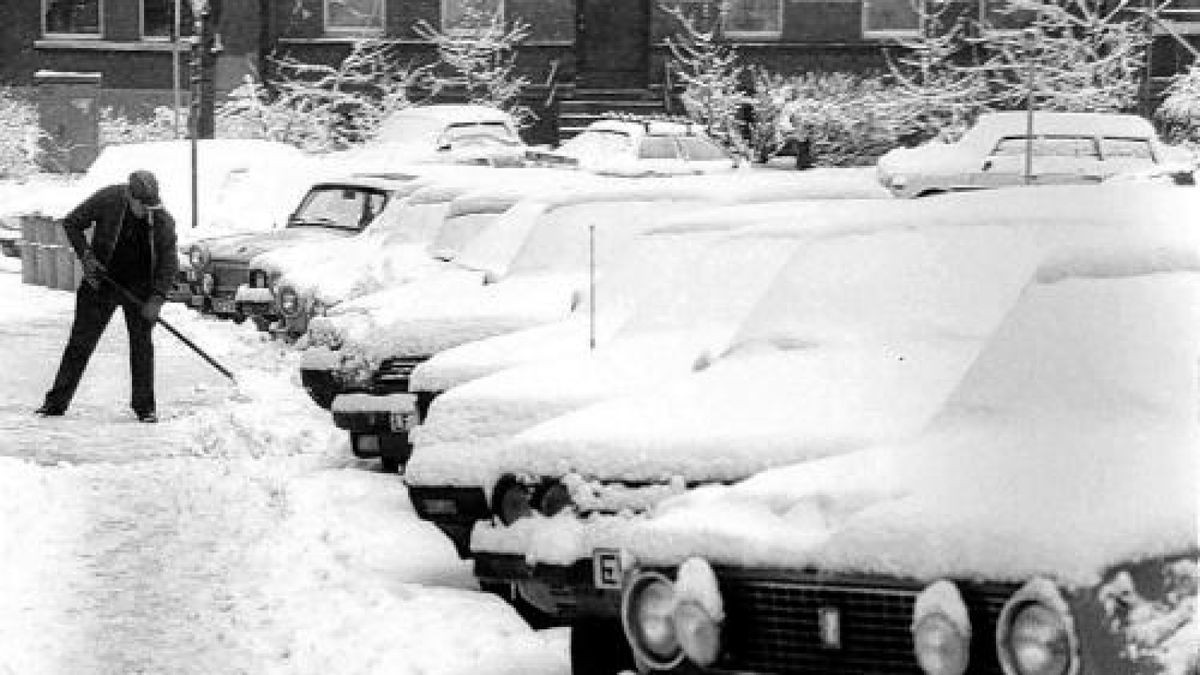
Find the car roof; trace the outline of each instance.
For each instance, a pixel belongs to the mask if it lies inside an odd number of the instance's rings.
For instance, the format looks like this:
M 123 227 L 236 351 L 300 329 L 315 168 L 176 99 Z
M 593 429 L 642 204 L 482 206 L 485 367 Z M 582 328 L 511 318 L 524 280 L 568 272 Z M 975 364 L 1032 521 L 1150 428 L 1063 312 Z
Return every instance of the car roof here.
M 1041 111 L 1033 115 L 1034 132 L 1038 134 L 1056 134 L 1073 135 L 1090 134 L 1108 136 L 1154 138 L 1157 134 L 1149 121 L 1136 115 L 1127 114 Z M 1010 134 L 1024 134 L 1028 123 L 1028 113 L 1023 111 L 985 113 L 980 116 L 970 134 L 980 133 L 995 136 Z
M 351 175 L 342 177 L 323 180 L 314 183 L 311 187 L 355 187 L 368 188 L 389 191 L 395 190 L 409 183 L 409 180 L 373 175 Z

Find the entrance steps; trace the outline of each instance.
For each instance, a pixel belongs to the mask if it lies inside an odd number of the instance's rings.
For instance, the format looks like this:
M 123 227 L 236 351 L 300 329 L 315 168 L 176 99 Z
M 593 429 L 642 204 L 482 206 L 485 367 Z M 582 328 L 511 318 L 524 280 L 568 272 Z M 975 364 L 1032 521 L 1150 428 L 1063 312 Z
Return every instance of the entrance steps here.
M 666 114 L 666 109 L 663 99 L 650 89 L 632 88 L 576 88 L 570 98 L 565 98 L 560 102 L 559 119 L 559 136 L 562 141 L 574 136 L 592 122 L 613 113 L 653 116 Z

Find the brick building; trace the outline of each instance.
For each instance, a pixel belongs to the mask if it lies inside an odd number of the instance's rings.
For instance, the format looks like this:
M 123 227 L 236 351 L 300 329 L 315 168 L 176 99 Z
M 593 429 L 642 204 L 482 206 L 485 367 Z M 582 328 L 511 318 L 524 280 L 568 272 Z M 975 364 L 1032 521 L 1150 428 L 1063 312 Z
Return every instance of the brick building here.
M 467 6 L 501 10 L 508 19 L 520 18 L 531 25 L 531 35 L 518 53 L 518 64 L 533 84 L 526 98 L 543 115 L 543 126 L 534 132 L 540 139 L 553 140 L 558 117 L 620 99 L 651 105 L 660 100 L 667 49 L 663 40 L 677 29 L 677 21 L 657 4 L 666 1 L 700 20 L 713 20 L 712 12 L 723 12 L 725 33 L 746 60 L 767 65 L 777 71 L 820 70 L 862 71 L 884 67 L 883 46 L 897 37 L 916 34 L 917 20 L 912 0 L 724 0 L 717 10 L 709 0 L 225 0 L 216 23 L 222 50 L 217 58 L 214 78 L 217 92 L 229 91 L 246 73 L 259 72 L 267 55 L 288 53 L 304 60 L 333 62 L 347 52 L 351 40 L 366 36 L 392 39 L 416 61 L 432 59 L 432 48 L 414 32 L 413 25 L 422 20 L 448 31 L 455 31 Z M 101 105 L 127 107 L 169 103 L 178 61 L 182 66 L 181 88 L 187 91 L 187 48 L 172 39 L 176 5 L 182 6 L 180 21 L 185 35 L 191 31 L 190 0 L 6 0 L 0 6 L 0 82 L 29 86 L 37 69 L 98 72 L 102 79 Z M 1193 58 L 1167 31 L 1192 41 L 1200 31 L 1200 0 L 1173 0 L 1163 36 L 1154 43 L 1151 73 L 1161 78 L 1187 66 Z M 961 0 L 966 11 L 989 15 L 1002 0 Z

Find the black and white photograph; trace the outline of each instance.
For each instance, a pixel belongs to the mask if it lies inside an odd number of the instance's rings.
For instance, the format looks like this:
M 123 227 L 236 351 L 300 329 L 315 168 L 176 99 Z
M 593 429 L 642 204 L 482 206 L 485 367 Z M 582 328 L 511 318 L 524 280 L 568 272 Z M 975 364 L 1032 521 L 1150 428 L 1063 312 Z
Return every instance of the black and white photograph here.
M 1200 675 L 1200 0 L 0 0 L 0 675 Z

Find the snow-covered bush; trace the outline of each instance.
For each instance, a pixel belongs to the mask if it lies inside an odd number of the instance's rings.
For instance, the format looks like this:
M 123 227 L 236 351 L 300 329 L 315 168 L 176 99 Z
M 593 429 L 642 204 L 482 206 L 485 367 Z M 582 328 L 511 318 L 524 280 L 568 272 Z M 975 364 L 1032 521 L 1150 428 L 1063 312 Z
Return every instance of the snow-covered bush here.
M 415 33 L 437 48 L 438 62 L 429 72 L 434 95 L 443 90 L 451 90 L 464 96 L 468 103 L 487 105 L 509 112 L 524 126 L 535 118 L 534 112 L 520 102 L 521 91 L 529 84 L 528 79 L 518 73 L 515 62 L 517 47 L 530 35 L 530 25 L 519 19 L 506 21 L 501 12 L 489 10 L 484 3 L 468 2 L 464 7 L 458 25 L 451 31 L 438 28 L 423 20 L 414 25 Z
M 293 57 L 272 58 L 273 79 L 269 90 L 248 77 L 216 111 L 218 135 L 224 137 L 256 138 L 286 142 L 308 150 L 327 150 L 347 147 L 368 140 L 386 115 L 413 104 L 412 94 L 427 77 L 428 66 L 416 66 L 401 61 L 392 42 L 381 40 L 360 40 L 353 43 L 349 54 L 338 65 L 307 63 Z
M 24 96 L 12 88 L 0 86 L 0 177 L 22 177 L 37 171 L 37 142 L 40 132 L 36 107 Z
M 1163 101 L 1154 115 L 1163 126 L 1164 137 L 1170 142 L 1200 145 L 1200 66 L 1193 65 L 1187 72 L 1177 75 L 1165 91 Z
M 108 145 L 169 140 L 186 137 L 187 131 L 186 112 L 182 111 L 177 134 L 175 110 L 164 106 L 160 106 L 155 108 L 149 116 L 129 116 L 111 107 L 101 108 L 99 116 L 99 140 L 101 147 Z

